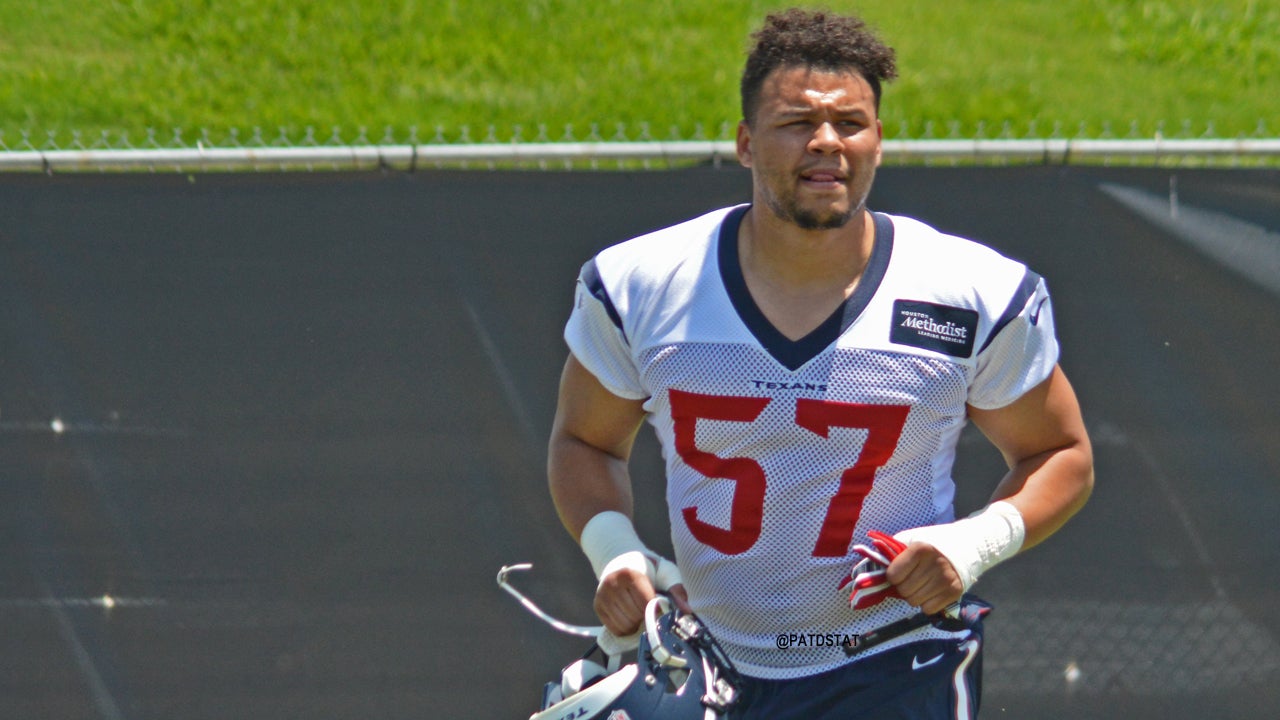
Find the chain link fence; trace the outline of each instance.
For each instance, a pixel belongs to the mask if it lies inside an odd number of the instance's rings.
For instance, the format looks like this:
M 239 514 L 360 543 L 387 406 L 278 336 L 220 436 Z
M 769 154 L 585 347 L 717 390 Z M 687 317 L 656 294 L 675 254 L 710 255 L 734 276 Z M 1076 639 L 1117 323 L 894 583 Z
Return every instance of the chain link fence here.
M 101 171 L 133 168 L 152 171 L 365 169 L 387 167 L 411 170 L 430 167 L 564 169 L 661 168 L 692 164 L 735 162 L 734 123 L 724 122 L 711 129 L 698 124 L 690 135 L 673 126 L 665 133 L 655 131 L 649 123 L 552 127 L 542 124 L 501 129 L 493 125 L 423 128 L 306 128 L 148 129 L 144 132 L 95 130 L 0 132 L 0 171 Z M 1249 136 L 1220 137 L 1211 122 L 1200 126 L 1187 119 L 1177 124 L 1159 123 L 1153 135 L 1134 120 L 1121 132 L 1110 122 L 1097 127 L 1082 123 L 1070 130 L 1060 122 L 1048 127 L 1033 121 L 1020 128 L 1009 122 L 966 127 L 956 120 L 942 125 L 931 122 L 886 127 L 885 162 L 891 164 L 1077 164 L 1272 167 L 1280 165 L 1280 139 L 1262 119 Z
M 1001 605 L 990 640 L 991 655 L 1005 660 L 989 663 L 986 683 L 992 692 L 1031 695 L 1075 695 L 1101 697 L 1125 694 L 1164 697 L 1247 688 L 1274 683 L 1280 678 L 1280 646 L 1268 632 L 1245 616 L 1235 604 L 1224 598 L 1170 600 L 1166 602 L 1116 601 L 1010 601 Z M 1073 628 L 1069 633 L 1052 633 L 1052 628 Z

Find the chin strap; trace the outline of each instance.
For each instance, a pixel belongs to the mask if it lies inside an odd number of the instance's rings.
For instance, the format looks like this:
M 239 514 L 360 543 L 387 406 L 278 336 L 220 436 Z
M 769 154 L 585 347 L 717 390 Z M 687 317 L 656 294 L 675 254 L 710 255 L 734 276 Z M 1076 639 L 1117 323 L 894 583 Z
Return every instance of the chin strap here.
M 534 566 L 530 563 L 518 563 L 500 568 L 497 577 L 497 583 L 501 589 L 511 595 L 525 607 L 528 611 L 560 632 L 572 635 L 595 638 L 604 630 L 604 626 L 585 626 L 572 624 L 561 621 L 546 613 L 525 595 L 509 583 L 508 576 L 512 571 L 529 571 Z

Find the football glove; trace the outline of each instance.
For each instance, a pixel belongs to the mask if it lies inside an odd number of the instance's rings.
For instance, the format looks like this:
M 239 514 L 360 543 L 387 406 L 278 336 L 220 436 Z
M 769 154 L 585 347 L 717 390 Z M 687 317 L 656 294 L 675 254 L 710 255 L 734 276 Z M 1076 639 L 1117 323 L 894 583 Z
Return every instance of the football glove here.
M 839 585 L 840 592 L 849 592 L 849 604 L 852 609 L 860 610 L 872 607 L 891 597 L 901 597 L 894 586 L 887 580 L 887 567 L 906 548 L 905 544 L 886 534 L 871 530 L 868 534 L 870 545 L 858 544 L 852 548 L 861 558 Z

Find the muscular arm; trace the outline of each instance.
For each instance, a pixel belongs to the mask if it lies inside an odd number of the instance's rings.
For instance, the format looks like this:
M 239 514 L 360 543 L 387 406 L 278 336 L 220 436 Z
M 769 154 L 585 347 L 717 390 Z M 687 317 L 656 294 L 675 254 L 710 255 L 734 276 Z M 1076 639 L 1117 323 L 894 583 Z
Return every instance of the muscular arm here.
M 618 511 L 630 517 L 634 508 L 628 464 L 635 437 L 645 414 L 642 401 L 624 399 L 610 392 L 570 354 L 562 372 L 557 410 L 549 443 L 548 476 L 551 495 L 562 523 L 577 541 L 586 522 L 599 513 L 608 510 Z
M 992 495 L 991 501 L 1003 500 L 1013 505 L 1022 517 L 1026 533 L 1020 551 L 1035 546 L 1058 530 L 1084 505 L 1091 492 L 1094 478 L 1091 447 L 1075 393 L 1060 367 L 1056 367 L 1049 378 L 1010 405 L 992 411 L 969 407 L 969 418 L 1001 452 L 1010 468 Z M 928 613 L 936 613 L 961 597 L 964 587 L 953 567 L 935 548 L 920 542 L 913 543 L 889 566 L 888 577 L 907 601 Z
M 557 412 L 549 444 L 548 478 L 551 495 L 562 523 L 575 539 L 580 539 L 584 525 L 599 513 L 612 510 L 632 517 L 633 499 L 628 464 L 636 435 L 645 415 L 642 401 L 625 399 L 612 394 L 570 354 L 562 373 Z M 656 594 L 647 574 L 624 569 L 604 576 L 596 592 L 594 608 L 606 627 L 617 637 L 629 635 L 639 627 L 646 603 Z M 687 596 L 681 584 L 669 588 L 677 605 L 688 612 Z
M 991 501 L 1006 500 L 1019 510 L 1027 530 L 1022 550 L 1035 546 L 1061 528 L 1087 501 L 1094 482 L 1092 450 L 1075 393 L 1061 368 L 1057 367 L 1048 379 L 1009 406 L 994 410 L 969 409 L 970 419 L 1002 453 L 1010 469 L 993 493 Z

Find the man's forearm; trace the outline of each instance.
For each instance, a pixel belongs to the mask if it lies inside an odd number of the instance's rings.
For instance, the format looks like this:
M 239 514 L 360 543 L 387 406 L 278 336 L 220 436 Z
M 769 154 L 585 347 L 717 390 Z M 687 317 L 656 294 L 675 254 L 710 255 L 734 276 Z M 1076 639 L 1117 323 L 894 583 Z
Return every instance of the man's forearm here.
M 1034 546 L 1052 535 L 1083 507 L 1092 491 L 1094 477 L 1091 452 L 1086 442 L 1081 442 L 1048 451 L 1015 463 L 992 495 L 992 501 L 1004 500 L 1016 507 L 1022 516 L 1025 529 L 1025 538 L 1022 545 L 1023 550 Z
M 575 540 L 579 539 L 583 528 L 590 519 L 601 512 L 612 510 L 631 517 L 633 512 L 633 500 L 627 460 L 610 454 L 565 433 L 556 433 L 549 445 L 548 474 L 550 492 L 560 520 Z

